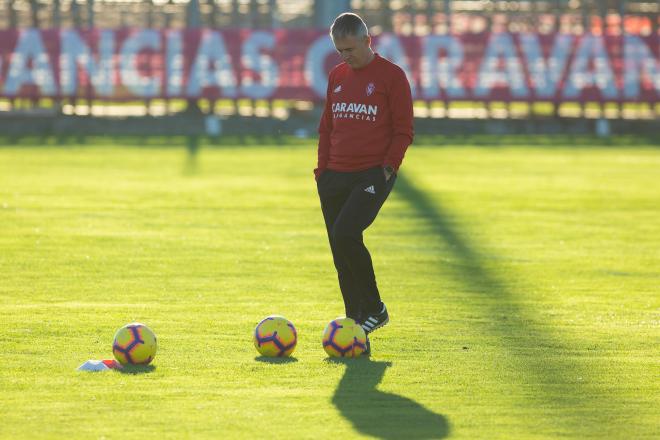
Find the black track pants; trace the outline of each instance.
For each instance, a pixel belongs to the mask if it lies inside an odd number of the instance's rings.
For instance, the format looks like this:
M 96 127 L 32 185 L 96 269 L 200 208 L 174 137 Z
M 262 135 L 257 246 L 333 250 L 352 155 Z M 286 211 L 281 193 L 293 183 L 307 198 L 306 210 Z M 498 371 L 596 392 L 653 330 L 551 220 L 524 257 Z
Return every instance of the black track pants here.
M 339 172 L 327 170 L 319 177 L 317 184 L 322 209 L 334 261 L 345 306 L 346 316 L 358 319 L 368 314 L 380 312 L 382 305 L 369 252 L 363 243 L 363 232 L 374 220 L 393 187 L 396 179 L 396 174 L 386 181 L 382 167 L 378 166 L 364 171 L 354 172 Z

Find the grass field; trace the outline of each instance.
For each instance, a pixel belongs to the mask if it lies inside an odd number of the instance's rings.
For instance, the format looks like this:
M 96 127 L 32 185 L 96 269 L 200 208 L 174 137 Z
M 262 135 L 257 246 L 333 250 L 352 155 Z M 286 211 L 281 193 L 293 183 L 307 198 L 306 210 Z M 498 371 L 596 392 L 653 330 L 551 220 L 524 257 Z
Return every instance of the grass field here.
M 311 172 L 316 158 L 312 140 L 301 145 L 203 147 L 192 157 L 182 147 L 90 145 L 0 147 L 0 438 L 377 438 L 536 439 L 555 438 L 657 439 L 660 423 L 660 150 L 652 145 L 618 146 L 412 146 L 392 195 L 366 237 L 392 323 L 372 335 L 373 358 L 342 362 L 329 361 L 320 345 L 325 323 L 343 312 Z M 160 338 L 153 369 L 129 373 L 81 373 L 74 370 L 85 360 L 111 357 L 111 343 L 115 330 L 131 320 L 147 323 Z M 272 312 L 285 315 L 297 325 L 300 340 L 291 362 L 269 362 L 256 356 L 251 333 L 258 320 Z

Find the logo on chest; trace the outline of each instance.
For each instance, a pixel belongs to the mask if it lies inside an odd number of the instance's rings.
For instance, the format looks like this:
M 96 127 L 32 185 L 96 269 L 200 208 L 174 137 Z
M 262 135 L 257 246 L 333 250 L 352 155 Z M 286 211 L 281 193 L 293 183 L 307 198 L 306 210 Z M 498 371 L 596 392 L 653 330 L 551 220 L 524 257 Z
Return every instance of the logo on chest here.
M 336 102 L 332 104 L 333 119 L 351 119 L 375 122 L 378 110 L 378 105 L 369 105 L 361 103 L 351 102 L 348 103 L 344 102 Z
M 367 96 L 371 96 L 375 90 L 375 84 L 372 82 L 370 82 L 366 87 L 366 94 Z

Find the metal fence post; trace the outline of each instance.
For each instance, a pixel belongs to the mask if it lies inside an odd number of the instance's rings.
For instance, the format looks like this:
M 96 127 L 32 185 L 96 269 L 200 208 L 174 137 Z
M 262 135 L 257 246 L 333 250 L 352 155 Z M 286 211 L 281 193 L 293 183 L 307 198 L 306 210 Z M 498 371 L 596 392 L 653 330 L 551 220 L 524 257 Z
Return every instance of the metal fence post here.
M 392 11 L 388 4 L 386 4 L 385 0 L 381 0 L 381 16 L 383 31 L 386 32 L 390 32 L 393 30 L 392 15 Z
M 620 17 L 619 26 L 620 26 L 619 33 L 622 43 L 625 44 L 626 29 L 625 25 L 626 7 L 626 0 L 619 0 L 619 8 L 618 12 Z M 623 103 L 624 97 L 620 94 L 617 106 L 618 112 L 618 118 L 623 119 L 624 106 Z
M 186 7 L 186 27 L 189 29 L 199 29 L 201 26 L 201 21 L 199 0 L 191 0 Z M 199 113 L 201 112 L 199 105 L 198 99 L 192 98 L 187 98 L 187 105 L 186 112 L 190 112 Z
M 210 5 L 210 13 L 209 11 L 207 22 L 209 27 L 213 28 L 211 29 L 216 29 L 218 26 L 217 21 L 218 9 L 217 4 L 215 0 L 207 0 Z
M 590 11 L 588 3 L 586 0 L 583 0 L 580 10 L 581 15 L 582 29 L 582 38 L 589 34 L 592 34 L 592 31 L 590 19 Z M 586 108 L 587 104 L 584 99 L 580 99 L 580 109 L 581 117 L 585 118 L 587 113 Z
M 660 12 L 656 11 L 655 13 L 649 13 L 651 22 L 651 34 L 658 40 L 660 40 L 660 28 L 659 30 L 660 25 L 659 20 L 660 22 Z M 652 116 L 656 118 L 660 115 L 658 108 L 657 101 L 649 104 Z
M 279 15 L 278 4 L 276 0 L 269 0 L 270 21 L 269 24 L 270 28 L 273 29 L 279 26 L 280 22 L 279 19 Z
M 36 29 L 40 27 L 39 19 L 39 15 L 38 13 L 40 6 L 37 0 L 30 0 L 29 2 L 30 6 L 31 26 Z
M 562 6 L 562 0 L 555 0 L 554 14 L 555 18 L 554 27 L 555 36 L 561 32 Z M 557 98 L 558 98 L 557 93 L 556 91 L 552 104 L 553 118 L 558 119 L 560 115 L 560 105 Z
M 190 0 L 186 8 L 186 24 L 188 28 L 197 28 L 201 27 L 201 23 L 200 6 L 199 0 Z
M 71 16 L 73 23 L 74 28 L 78 29 L 81 28 L 82 23 L 81 22 L 80 12 L 80 8 L 77 2 L 76 1 L 72 1 L 71 6 Z
M 95 26 L 95 21 L 94 4 L 94 0 L 87 0 L 87 27 L 91 29 Z
M 340 14 L 351 10 L 349 0 L 337 0 L 333 1 L 315 0 L 314 5 L 315 18 L 314 23 L 318 28 L 324 29 L 328 29 L 333 20 Z
M 239 2 L 238 0 L 232 0 L 232 18 L 231 22 L 233 27 L 237 27 L 240 26 Z
M 60 4 L 60 0 L 53 0 L 52 9 L 52 23 L 53 27 L 57 29 L 61 26 L 61 17 L 60 10 L 61 6 Z
M 452 35 L 453 31 L 453 27 L 452 23 L 453 19 L 453 5 L 452 0 L 444 0 L 444 9 L 445 17 L 447 28 L 447 34 Z M 448 118 L 450 117 L 450 104 L 448 95 L 446 90 L 444 90 L 442 99 L 444 108 L 445 117 Z
M 93 30 L 95 23 L 94 0 L 87 0 L 87 27 L 89 30 Z M 86 95 L 87 113 L 90 117 L 92 115 L 93 101 L 93 92 L 92 87 L 91 80 L 88 79 L 86 90 Z M 89 64 L 93 63 L 92 62 L 92 57 L 90 56 Z

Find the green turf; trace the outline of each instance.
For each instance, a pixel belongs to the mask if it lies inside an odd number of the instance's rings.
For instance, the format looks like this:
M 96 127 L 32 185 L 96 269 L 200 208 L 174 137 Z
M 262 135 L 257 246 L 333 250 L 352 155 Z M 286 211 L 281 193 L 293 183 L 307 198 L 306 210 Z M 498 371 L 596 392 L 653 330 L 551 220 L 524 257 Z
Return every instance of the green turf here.
M 2 147 L 0 153 L 0 438 L 351 438 L 355 437 L 491 439 L 544 438 L 652 439 L 657 436 L 660 420 L 660 149 L 652 146 L 616 147 L 505 147 L 411 147 L 394 192 L 365 238 L 372 252 L 382 294 L 390 309 L 391 324 L 373 334 L 373 358 L 346 362 L 329 362 L 319 343 L 323 327 L 343 311 L 311 173 L 316 159 L 312 141 L 305 146 L 202 147 L 194 159 L 182 148 L 139 148 L 126 146 Z M 121 325 L 136 320 L 148 324 L 160 338 L 154 369 L 136 374 L 75 372 L 76 366 L 88 359 L 110 357 L 112 336 Z M 297 325 L 300 340 L 292 362 L 274 363 L 258 359 L 251 338 L 255 323 L 270 313 L 284 314 Z

